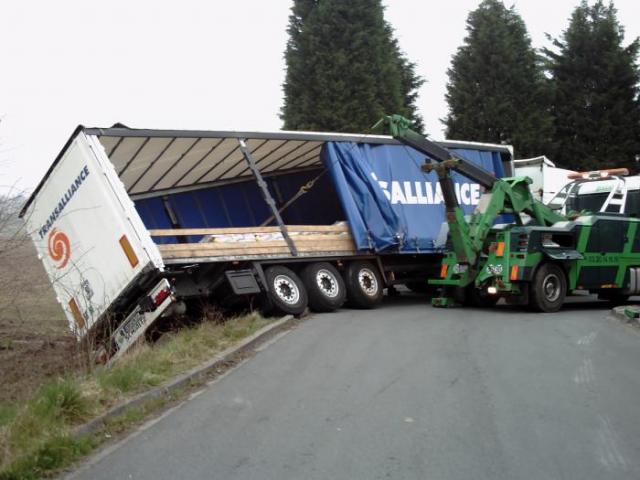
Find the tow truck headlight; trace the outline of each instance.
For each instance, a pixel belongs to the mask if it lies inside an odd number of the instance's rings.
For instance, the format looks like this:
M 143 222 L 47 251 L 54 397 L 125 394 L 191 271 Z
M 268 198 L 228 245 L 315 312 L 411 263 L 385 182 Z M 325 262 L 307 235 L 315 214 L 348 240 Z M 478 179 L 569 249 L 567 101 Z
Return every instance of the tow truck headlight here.
M 503 269 L 503 268 L 502 264 L 488 264 L 486 268 L 488 274 L 496 276 L 498 276 L 502 275 Z
M 494 295 L 498 293 L 498 291 L 496 287 L 494 286 L 489 286 L 487 289 L 487 293 L 491 295 Z
M 460 263 L 453 265 L 453 272 L 456 274 L 458 274 L 466 272 L 468 270 L 469 266 L 468 264 L 458 264 Z

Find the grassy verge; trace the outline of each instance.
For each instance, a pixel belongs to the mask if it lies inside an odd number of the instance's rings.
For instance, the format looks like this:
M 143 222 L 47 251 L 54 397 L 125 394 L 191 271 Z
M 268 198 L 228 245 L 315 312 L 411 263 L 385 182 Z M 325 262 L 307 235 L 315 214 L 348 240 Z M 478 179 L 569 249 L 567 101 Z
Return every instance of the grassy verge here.
M 22 404 L 10 404 L 0 405 L 0 480 L 19 479 L 35 479 L 52 474 L 93 450 L 105 437 L 94 435 L 75 438 L 69 433 L 73 427 L 103 413 L 122 400 L 161 384 L 176 375 L 196 366 L 266 325 L 270 321 L 255 314 L 229 320 L 223 324 L 208 322 L 163 336 L 155 345 L 141 345 L 110 369 L 98 367 L 89 375 L 80 375 L 58 378 L 42 386 L 34 396 Z M 151 411 L 163 405 L 161 400 L 124 414 L 111 425 L 118 431 L 125 429 L 127 425 L 140 421 Z

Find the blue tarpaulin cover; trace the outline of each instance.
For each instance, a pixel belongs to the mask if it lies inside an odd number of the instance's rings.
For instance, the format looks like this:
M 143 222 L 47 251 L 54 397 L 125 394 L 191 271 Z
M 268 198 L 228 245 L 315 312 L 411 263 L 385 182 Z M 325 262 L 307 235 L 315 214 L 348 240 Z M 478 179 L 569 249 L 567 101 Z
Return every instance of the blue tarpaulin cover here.
M 327 142 L 323 150 L 323 161 L 332 176 L 334 185 L 358 249 L 394 253 L 436 252 L 443 249 L 446 235 L 443 199 L 436 173 L 425 173 L 420 170 L 426 157 L 412 148 L 401 145 L 381 145 L 345 142 Z M 503 177 L 503 168 L 499 152 L 468 149 L 450 149 L 453 153 L 477 164 L 499 177 Z M 482 189 L 479 185 L 453 171 L 457 195 L 465 213 L 471 213 L 478 203 Z

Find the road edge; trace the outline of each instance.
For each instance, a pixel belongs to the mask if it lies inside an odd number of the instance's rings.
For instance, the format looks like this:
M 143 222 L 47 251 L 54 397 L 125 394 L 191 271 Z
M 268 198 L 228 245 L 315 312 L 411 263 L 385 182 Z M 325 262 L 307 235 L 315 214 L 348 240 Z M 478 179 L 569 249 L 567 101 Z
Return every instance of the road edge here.
M 93 433 L 103 428 L 108 420 L 121 415 L 128 410 L 139 407 L 149 401 L 162 397 L 191 384 L 203 380 L 213 371 L 223 366 L 230 361 L 234 356 L 252 349 L 265 342 L 279 333 L 292 327 L 297 319 L 291 315 L 286 315 L 278 320 L 265 326 L 252 335 L 242 340 L 237 344 L 226 349 L 202 364 L 172 379 L 160 386 L 140 394 L 113 407 L 106 412 L 84 424 L 74 427 L 70 433 L 75 436 L 79 436 Z

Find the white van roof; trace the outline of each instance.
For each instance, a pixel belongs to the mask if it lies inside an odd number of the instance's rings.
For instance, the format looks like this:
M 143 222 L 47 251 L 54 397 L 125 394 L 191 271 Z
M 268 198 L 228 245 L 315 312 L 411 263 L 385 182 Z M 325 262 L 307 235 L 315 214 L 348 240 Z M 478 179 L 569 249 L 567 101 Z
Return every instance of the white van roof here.
M 605 180 L 601 180 L 586 182 L 580 186 L 578 194 L 581 195 L 591 194 L 603 192 L 610 192 L 614 186 L 616 181 L 613 179 L 609 179 Z M 640 190 L 640 176 L 628 176 L 624 177 L 628 190 Z

